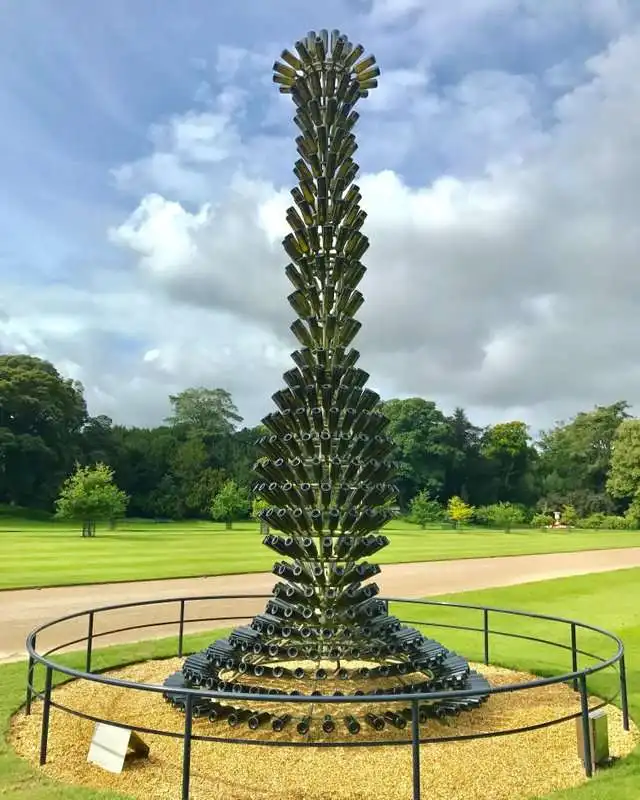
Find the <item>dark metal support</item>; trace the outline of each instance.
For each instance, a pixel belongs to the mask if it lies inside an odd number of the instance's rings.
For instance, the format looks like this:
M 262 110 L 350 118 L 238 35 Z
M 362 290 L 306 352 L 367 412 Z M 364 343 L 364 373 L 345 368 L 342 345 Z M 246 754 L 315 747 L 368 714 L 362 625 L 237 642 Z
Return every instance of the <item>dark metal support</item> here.
M 571 669 L 574 673 L 578 671 L 578 663 L 577 640 L 577 631 L 575 622 L 571 622 L 571 640 L 572 662 L 572 667 Z M 572 683 L 574 691 L 578 691 L 578 681 L 575 677 Z
M 583 748 L 583 761 L 585 773 L 588 778 L 592 777 L 593 771 L 590 729 L 589 710 L 586 675 L 583 672 L 579 677 L 579 685 L 581 704 L 581 715 Z
M 27 679 L 25 710 L 25 715 L 30 715 L 33 696 L 33 686 L 35 662 L 32 656 L 30 655 L 28 660 Z M 34 648 L 35 650 L 35 643 Z
M 178 639 L 178 657 L 183 657 L 184 626 L 185 618 L 185 600 L 181 598 L 180 603 L 179 628 Z
M 412 763 L 413 791 L 412 800 L 421 800 L 420 775 L 420 740 L 419 717 L 419 706 L 418 701 L 412 701 Z
M 489 610 L 485 608 L 483 611 L 483 624 L 484 646 L 484 664 L 487 665 L 489 664 L 490 651 L 489 644 Z
M 43 704 L 43 712 L 41 734 L 39 763 L 41 767 L 46 763 L 47 758 L 48 736 L 49 732 L 50 710 L 52 682 L 52 668 L 47 665 L 46 670 Z
M 629 713 L 627 688 L 626 669 L 625 656 L 622 654 L 619 661 L 620 683 L 620 693 L 621 707 L 623 718 L 623 728 L 626 732 L 630 730 Z
M 87 647 L 86 650 L 86 667 L 85 672 L 90 673 L 91 671 L 92 649 L 93 641 L 94 619 L 94 612 L 90 610 L 88 617 Z
M 189 800 L 190 777 L 191 759 L 191 745 L 193 712 L 193 697 L 189 693 L 186 698 L 185 707 L 185 721 L 183 745 L 182 785 L 182 792 L 181 796 L 182 800 Z

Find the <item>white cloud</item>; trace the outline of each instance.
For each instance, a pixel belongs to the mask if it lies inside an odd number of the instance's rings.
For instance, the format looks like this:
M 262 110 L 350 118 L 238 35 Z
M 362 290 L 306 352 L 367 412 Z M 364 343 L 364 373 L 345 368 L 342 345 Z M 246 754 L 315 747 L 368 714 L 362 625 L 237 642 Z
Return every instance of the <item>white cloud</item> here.
M 279 240 L 284 232 L 283 216 L 286 205 L 285 198 L 276 192 L 271 184 L 258 182 L 238 175 L 233 179 L 223 200 L 214 207 L 207 205 L 192 213 L 179 204 L 156 195 L 145 197 L 129 218 L 110 234 L 114 241 L 131 249 L 139 258 L 140 266 L 151 280 L 179 299 L 198 305 L 238 314 L 246 319 L 279 320 L 288 307 L 284 298 L 285 281 L 282 266 L 283 260 Z
M 177 273 L 182 275 L 198 261 L 199 253 L 195 239 L 198 232 L 206 226 L 211 213 L 209 206 L 205 205 L 195 214 L 189 213 L 177 202 L 169 201 L 157 194 L 152 194 L 144 197 L 140 204 L 125 223 L 109 232 L 111 239 L 116 243 L 130 247 L 140 257 L 142 266 L 160 278 Z
M 430 82 L 430 75 L 425 65 L 418 65 L 415 69 L 396 69 L 385 72 L 384 77 L 375 91 L 371 93 L 368 103 L 368 111 L 396 112 L 403 109 L 415 99 L 416 95 L 422 94 Z
M 620 309 L 636 301 L 640 282 L 633 267 L 640 236 L 633 199 L 640 173 L 640 159 L 633 144 L 640 132 L 640 93 L 633 78 L 640 66 L 640 37 L 628 36 L 588 64 L 590 81 L 563 95 L 555 105 L 555 124 L 544 131 L 535 116 L 531 82 L 514 75 L 479 73 L 467 76 L 450 92 L 447 125 L 454 142 L 483 137 L 492 158 L 483 175 L 459 178 L 445 175 L 421 187 L 410 187 L 399 174 L 386 170 L 360 179 L 371 245 L 363 288 L 366 297 L 361 342 L 369 367 L 396 391 L 456 398 L 459 403 L 494 407 L 543 405 L 550 401 L 583 404 L 622 395 L 634 399 L 640 390 L 635 378 L 620 381 L 624 372 L 617 364 L 612 384 L 612 350 L 620 351 L 619 337 L 637 337 L 635 317 L 620 319 Z M 215 214 L 204 208 L 193 214 L 158 198 L 146 199 L 121 230 L 121 238 L 142 256 L 141 264 L 169 293 L 218 310 L 229 309 L 240 319 L 257 321 L 275 335 L 282 335 L 291 316 L 283 299 L 286 287 L 281 274 L 286 259 L 275 242 L 281 234 L 286 197 L 269 185 L 235 180 Z M 613 294 L 613 277 L 624 286 L 624 295 Z M 430 146 L 430 130 L 423 132 L 426 147 Z
M 116 421 L 145 425 L 155 425 L 169 413 L 168 395 L 192 385 L 224 386 L 241 402 L 243 414 L 254 421 L 263 412 L 265 399 L 279 387 L 279 375 L 286 368 L 290 349 L 275 335 L 245 320 L 239 321 L 228 313 L 185 307 L 150 291 L 143 284 L 118 286 L 106 275 L 102 294 L 86 290 L 49 289 L 33 290 L 27 297 L 18 291 L 5 293 L 5 301 L 12 310 L 10 321 L 0 320 L 0 346 L 4 352 L 26 352 L 52 361 L 64 375 L 83 381 L 91 412 L 110 414 Z M 114 352 L 114 340 L 120 342 L 119 353 Z M 263 391 L 256 393 L 258 383 Z
M 138 193 L 142 190 L 157 190 L 179 198 L 198 201 L 211 195 L 211 178 L 215 170 L 241 154 L 242 142 L 234 117 L 242 113 L 243 95 L 238 91 L 225 90 L 216 97 L 218 112 L 194 111 L 171 117 L 166 123 L 153 125 L 149 136 L 154 149 L 152 154 L 131 163 L 122 165 L 111 172 L 118 188 Z

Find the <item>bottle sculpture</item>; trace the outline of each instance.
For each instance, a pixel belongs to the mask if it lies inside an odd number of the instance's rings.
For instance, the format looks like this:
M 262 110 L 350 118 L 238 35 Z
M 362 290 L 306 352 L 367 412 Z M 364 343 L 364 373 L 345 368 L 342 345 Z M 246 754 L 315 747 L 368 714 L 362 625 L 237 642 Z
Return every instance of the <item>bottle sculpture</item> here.
M 359 116 L 354 106 L 377 86 L 378 69 L 374 59 L 336 30 L 311 32 L 275 63 L 273 81 L 295 101 L 298 158 L 293 169 L 299 183 L 291 191 L 293 203 L 286 216 L 291 230 L 282 243 L 290 261 L 285 271 L 295 290 L 287 298 L 297 317 L 290 327 L 301 347 L 291 354 L 294 366 L 283 375 L 286 387 L 272 395 L 277 409 L 261 420 L 269 433 L 258 440 L 262 456 L 254 467 L 258 480 L 253 490 L 272 505 L 260 515 L 271 531 L 263 540 L 279 557 L 272 570 L 278 578 L 264 612 L 184 662 L 183 670 L 167 678 L 165 699 L 184 708 L 183 686 L 192 686 L 234 692 L 270 693 L 275 697 L 269 711 L 261 703 L 201 701 L 195 704 L 195 713 L 253 730 L 264 726 L 302 736 L 317 730 L 328 736 L 338 729 L 353 735 L 363 729 L 405 728 L 409 707 L 358 710 L 344 704 L 338 717 L 335 705 L 312 704 L 317 694 L 397 694 L 474 688 L 477 696 L 422 704 L 420 721 L 477 707 L 486 697 L 487 682 L 464 659 L 390 615 L 373 579 L 381 569 L 369 560 L 390 542 L 380 531 L 392 516 L 396 489 L 393 483 L 392 442 L 384 433 L 388 421 L 379 410 L 380 396 L 365 386 L 369 375 L 358 366 L 359 354 L 351 345 L 361 325 L 354 316 L 365 300 L 357 287 L 366 271 L 361 260 L 370 245 L 363 231 L 366 216 L 355 180 L 359 168 L 353 159 L 357 146 L 353 130 Z M 278 694 L 309 694 L 310 704 L 277 703 Z

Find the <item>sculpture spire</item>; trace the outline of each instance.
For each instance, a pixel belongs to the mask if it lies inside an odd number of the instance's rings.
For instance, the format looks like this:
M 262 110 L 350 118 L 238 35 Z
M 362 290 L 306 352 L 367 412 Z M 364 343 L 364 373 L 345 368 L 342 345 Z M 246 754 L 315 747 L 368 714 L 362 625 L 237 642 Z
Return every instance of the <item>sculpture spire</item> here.
M 390 543 L 380 530 L 394 514 L 389 508 L 397 493 L 391 480 L 393 443 L 383 432 L 389 422 L 379 410 L 380 397 L 365 386 L 369 375 L 357 366 L 359 354 L 351 345 L 361 325 L 354 317 L 364 300 L 357 287 L 366 270 L 361 261 L 370 243 L 362 231 L 366 218 L 356 177 L 355 104 L 377 85 L 378 71 L 374 58 L 337 31 L 311 32 L 273 64 L 274 82 L 295 101 L 298 156 L 293 169 L 299 183 L 290 191 L 294 202 L 285 215 L 291 230 L 282 243 L 291 262 L 284 269 L 295 290 L 287 297 L 297 316 L 290 327 L 301 347 L 292 353 L 293 367 L 283 374 L 286 386 L 272 396 L 277 409 L 261 420 L 270 433 L 258 441 L 262 455 L 254 467 L 259 479 L 253 490 L 271 505 L 260 515 L 273 531 L 263 541 L 282 558 L 272 568 L 278 578 L 264 612 L 203 652 L 187 658 L 182 671 L 167 680 L 167 698 L 180 704 L 179 688 L 185 684 L 217 689 L 285 695 L 293 692 L 314 694 L 365 694 L 371 678 L 388 693 L 488 686 L 484 678 L 470 670 L 465 660 L 390 615 L 376 583 L 366 582 L 380 572 L 379 566 L 367 560 Z M 214 722 L 224 716 L 232 725 L 246 718 L 250 728 L 270 721 L 275 732 L 291 722 L 294 710 L 282 703 L 281 713 L 268 713 L 241 701 L 211 704 L 205 709 Z M 357 733 L 363 720 L 377 731 L 389 723 L 401 729 L 407 718 L 395 710 L 369 708 L 360 722 L 351 705 L 341 711 L 347 733 Z M 308 734 L 312 723 L 311 709 L 298 705 L 297 732 Z M 479 704 L 482 697 L 447 702 L 450 713 Z M 424 706 L 423 715 L 443 713 L 445 705 L 435 702 Z M 336 727 L 330 714 L 323 714 L 322 731 L 329 733 Z
M 395 498 L 395 487 L 387 482 L 392 469 L 387 460 L 394 444 L 381 434 L 388 421 L 375 410 L 381 398 L 365 386 L 369 374 L 355 366 L 360 354 L 350 346 L 361 325 L 353 316 L 365 300 L 356 287 L 366 271 L 360 260 L 370 245 L 362 230 L 367 215 L 360 207 L 361 193 L 354 181 L 359 168 L 353 159 L 357 146 L 353 129 L 359 116 L 354 107 L 377 83 L 378 70 L 373 56 L 365 57 L 361 45 L 354 46 L 337 31 L 322 31 L 296 43 L 297 56 L 286 50 L 274 65 L 274 79 L 282 93 L 290 94 L 297 108 L 294 121 L 301 133 L 296 139 L 298 158 L 293 169 L 299 183 L 291 192 L 294 203 L 285 216 L 292 231 L 282 242 L 290 261 L 285 270 L 295 289 L 288 299 L 298 317 L 290 327 L 302 347 L 291 354 L 296 367 L 283 374 L 287 387 L 272 396 L 279 411 L 262 420 L 272 434 L 260 441 L 266 458 L 255 467 L 262 480 L 253 489 L 273 506 L 261 514 L 264 521 L 287 537 L 269 536 L 264 542 L 283 555 L 297 556 L 297 565 L 313 582 L 313 616 L 323 625 L 332 619 L 332 633 L 318 649 L 318 658 L 344 649 L 340 643 L 346 630 L 338 611 L 355 581 L 377 574 L 378 566 L 355 563 L 365 555 L 370 556 L 388 544 L 387 537 L 365 535 L 377 531 L 393 514 L 383 506 Z M 374 583 L 367 588 L 370 598 L 378 592 Z

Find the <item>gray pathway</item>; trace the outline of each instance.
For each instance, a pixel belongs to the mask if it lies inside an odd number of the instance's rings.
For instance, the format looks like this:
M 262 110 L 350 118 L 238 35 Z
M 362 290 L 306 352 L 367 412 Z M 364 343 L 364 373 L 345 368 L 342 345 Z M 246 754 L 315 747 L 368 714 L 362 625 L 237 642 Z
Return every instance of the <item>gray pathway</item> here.
M 96 606 L 165 598 L 210 595 L 269 594 L 276 580 L 270 572 L 252 574 L 41 589 L 15 590 L 0 592 L 0 662 L 24 658 L 24 643 L 27 633 L 38 625 L 54 618 Z M 640 566 L 640 548 L 588 551 L 572 553 L 532 555 L 386 565 L 377 580 L 384 595 L 417 598 L 445 593 L 503 586 L 567 576 L 636 567 Z M 110 612 L 100 617 L 95 629 L 96 633 L 130 625 L 140 625 L 178 619 L 179 606 L 173 603 L 147 608 Z M 225 626 L 229 617 L 252 616 L 264 607 L 264 602 L 231 599 L 210 603 L 191 603 L 188 614 L 191 619 L 215 615 L 221 618 L 216 626 Z M 101 638 L 96 646 L 171 635 L 177 632 L 177 625 L 151 627 Z M 57 629 L 56 636 L 43 635 L 38 649 L 60 642 L 61 634 L 68 641 L 86 634 L 86 620 L 67 623 Z M 187 632 L 210 629 L 214 624 L 195 622 L 187 626 Z

